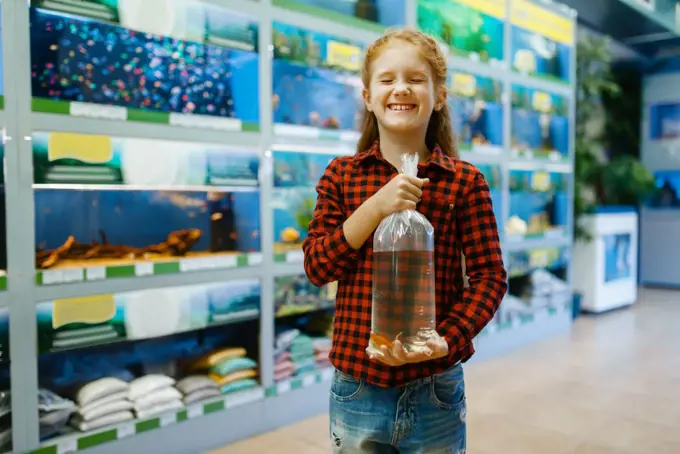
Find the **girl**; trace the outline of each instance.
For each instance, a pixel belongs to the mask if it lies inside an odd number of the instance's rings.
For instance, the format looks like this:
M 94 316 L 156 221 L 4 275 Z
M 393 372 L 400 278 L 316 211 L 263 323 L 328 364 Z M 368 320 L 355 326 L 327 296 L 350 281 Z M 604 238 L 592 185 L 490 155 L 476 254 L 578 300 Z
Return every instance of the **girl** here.
M 474 354 L 472 340 L 492 318 L 508 288 L 488 184 L 477 168 L 457 159 L 447 102 L 447 63 L 435 40 L 419 32 L 404 30 L 388 33 L 368 47 L 362 70 L 363 96 L 365 107 L 363 128 L 356 155 L 333 159 L 317 185 L 318 199 L 304 247 L 306 276 L 318 287 L 338 280 L 331 361 L 336 369 L 330 391 L 330 431 L 334 453 L 464 453 L 466 445 L 466 406 L 462 364 Z M 382 219 L 395 211 L 417 208 L 434 226 L 437 331 L 447 342 L 436 345 L 432 356 L 419 356 L 402 350 L 378 359 L 366 355 L 371 325 L 372 278 L 372 235 Z M 419 153 L 418 178 L 398 174 L 402 153 Z M 462 263 L 464 256 L 469 283 L 464 289 Z

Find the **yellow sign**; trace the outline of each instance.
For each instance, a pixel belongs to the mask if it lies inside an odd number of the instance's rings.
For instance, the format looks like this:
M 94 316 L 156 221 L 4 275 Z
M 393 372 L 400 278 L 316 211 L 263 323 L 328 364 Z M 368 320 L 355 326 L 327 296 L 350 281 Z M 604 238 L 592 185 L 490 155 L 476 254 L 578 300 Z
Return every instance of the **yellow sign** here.
M 551 186 L 551 181 L 550 174 L 546 172 L 537 172 L 532 173 L 531 188 L 535 191 L 545 192 L 549 190 Z
M 107 322 L 114 318 L 116 312 L 115 297 L 111 294 L 103 294 L 89 296 L 54 300 L 52 315 L 52 324 L 54 329 L 73 323 L 96 324 Z
M 469 74 L 461 73 L 452 73 L 452 90 L 453 94 L 454 94 L 466 97 L 472 97 L 476 95 L 477 89 L 476 84 L 476 80 L 475 76 Z
M 537 33 L 554 41 L 574 46 L 574 39 L 575 25 L 573 20 L 534 4 L 528 0 L 512 0 L 510 15 L 510 20 L 512 24 L 532 32 Z
M 545 92 L 535 91 L 532 97 L 532 106 L 535 111 L 545 113 L 550 113 L 552 110 L 552 98 L 550 94 Z
M 56 132 L 49 134 L 48 151 L 48 159 L 51 161 L 68 158 L 74 159 L 88 163 L 107 163 L 113 158 L 113 150 L 112 139 L 107 136 L 90 135 Z
M 490 16 L 500 19 L 505 19 L 506 17 L 507 0 L 453 0 L 453 1 L 471 8 Z
M 341 67 L 351 71 L 356 71 L 360 70 L 361 64 L 361 50 L 359 47 L 348 44 L 335 41 L 329 41 L 327 44 L 327 62 L 334 66 Z

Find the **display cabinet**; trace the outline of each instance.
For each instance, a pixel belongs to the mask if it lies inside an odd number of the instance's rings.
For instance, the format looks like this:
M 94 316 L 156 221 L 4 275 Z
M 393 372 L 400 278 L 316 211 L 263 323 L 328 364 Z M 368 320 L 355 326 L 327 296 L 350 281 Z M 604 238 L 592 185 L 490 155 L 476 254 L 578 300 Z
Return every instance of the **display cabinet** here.
M 333 370 L 328 361 L 337 282 L 318 289 L 304 276 L 302 247 L 316 201 L 316 184 L 333 158 L 355 153 L 362 108 L 360 71 L 364 48 L 388 28 L 412 26 L 433 34 L 447 54 L 449 103 L 461 158 L 479 167 L 489 185 L 509 276 L 509 291 L 495 318 L 475 340 L 478 358 L 567 329 L 570 324 L 572 227 L 575 13 L 559 4 L 521 0 L 146 0 L 88 1 L 1 0 L 0 119 L 3 127 L 0 241 L 0 450 L 23 453 L 201 452 L 326 410 L 328 386 Z

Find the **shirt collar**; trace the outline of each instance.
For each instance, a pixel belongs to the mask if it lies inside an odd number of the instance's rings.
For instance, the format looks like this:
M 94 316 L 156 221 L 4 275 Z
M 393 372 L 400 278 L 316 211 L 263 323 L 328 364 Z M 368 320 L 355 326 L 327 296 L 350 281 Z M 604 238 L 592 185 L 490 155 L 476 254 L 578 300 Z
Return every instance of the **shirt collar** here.
M 439 145 L 436 145 L 432 148 L 430 156 L 425 164 L 426 166 L 432 164 L 436 165 L 445 170 L 453 173 L 455 170 L 453 160 L 444 154 Z M 358 152 L 354 155 L 354 160 L 358 162 L 362 162 L 368 158 L 371 157 L 382 159 L 380 151 L 380 143 L 378 138 L 369 149 Z

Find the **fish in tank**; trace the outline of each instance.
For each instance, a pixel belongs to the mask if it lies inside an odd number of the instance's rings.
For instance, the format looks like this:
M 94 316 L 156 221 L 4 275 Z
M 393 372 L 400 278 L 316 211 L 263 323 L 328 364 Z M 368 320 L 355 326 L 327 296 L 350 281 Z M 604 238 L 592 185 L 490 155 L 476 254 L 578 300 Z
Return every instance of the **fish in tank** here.
M 89 103 L 176 114 L 196 114 L 234 119 L 247 123 L 259 122 L 258 95 L 258 64 L 257 43 L 250 38 L 257 37 L 255 21 L 231 20 L 231 12 L 221 9 L 222 14 L 194 18 L 189 31 L 165 30 L 166 35 L 134 29 L 144 26 L 132 24 L 132 29 L 118 25 L 115 21 L 120 20 L 125 23 L 119 11 L 106 21 L 35 7 L 30 10 L 31 30 L 31 67 L 33 96 L 50 100 Z
M 41 269 L 81 268 L 95 265 L 108 266 L 132 264 L 136 261 L 163 261 L 259 251 L 259 191 L 220 192 L 129 190 L 79 190 L 51 188 L 35 190 L 35 214 L 36 268 Z

